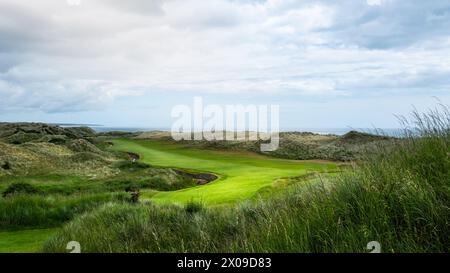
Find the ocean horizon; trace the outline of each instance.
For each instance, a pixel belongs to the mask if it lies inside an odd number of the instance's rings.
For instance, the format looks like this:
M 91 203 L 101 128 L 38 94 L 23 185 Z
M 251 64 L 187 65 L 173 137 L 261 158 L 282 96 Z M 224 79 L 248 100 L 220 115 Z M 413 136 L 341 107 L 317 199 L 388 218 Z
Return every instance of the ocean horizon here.
M 402 134 L 402 129 L 398 128 L 354 128 L 350 127 L 344 128 L 303 128 L 284 128 L 279 131 L 282 132 L 309 132 L 317 134 L 322 134 L 343 135 L 351 131 L 355 131 L 374 134 L 393 136 L 398 136 Z M 170 131 L 170 128 L 166 127 L 120 127 L 98 126 L 87 126 L 100 133 L 116 131 L 129 132 L 157 131 Z

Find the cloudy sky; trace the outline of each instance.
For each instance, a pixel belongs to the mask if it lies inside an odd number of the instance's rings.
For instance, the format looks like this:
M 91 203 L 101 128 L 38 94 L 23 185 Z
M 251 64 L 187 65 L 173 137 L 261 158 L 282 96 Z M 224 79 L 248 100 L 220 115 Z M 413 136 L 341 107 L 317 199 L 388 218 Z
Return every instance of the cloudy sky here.
M 438 97 L 442 103 L 450 104 L 450 0 L 420 0 L 264 0 L 42 0 L 36 1 L 14 0 L 0 0 L 0 121 L 33 121 L 101 124 L 114 126 L 171 127 L 170 111 L 175 104 L 193 104 L 193 96 L 202 96 L 206 104 L 280 104 L 281 126 L 285 128 L 326 127 L 396 127 L 397 121 L 394 114 L 407 114 L 414 106 L 421 110 L 435 106 Z

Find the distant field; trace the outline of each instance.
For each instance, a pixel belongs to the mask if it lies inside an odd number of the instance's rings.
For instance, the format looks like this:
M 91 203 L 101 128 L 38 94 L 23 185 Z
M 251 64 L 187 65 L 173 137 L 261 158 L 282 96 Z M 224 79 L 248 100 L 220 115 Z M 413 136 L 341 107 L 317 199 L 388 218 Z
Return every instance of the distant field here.
M 206 150 L 187 148 L 180 145 L 154 140 L 141 140 L 115 139 L 113 149 L 120 151 L 132 152 L 140 155 L 141 161 L 152 165 L 170 167 L 213 173 L 219 176 L 219 179 L 206 185 L 169 192 L 159 192 L 148 194 L 152 200 L 160 202 L 168 202 L 183 203 L 193 200 L 198 200 L 208 204 L 222 204 L 233 203 L 251 198 L 259 191 L 272 186 L 275 179 L 280 178 L 305 175 L 309 173 L 338 171 L 336 163 L 326 162 L 301 161 L 278 159 L 247 152 L 241 152 Z
M 8 231 L 0 231 L 0 253 L 29 253 L 38 252 L 42 250 L 42 245 L 51 235 L 56 233 L 57 229 L 53 228 L 54 229 L 34 229 L 30 230 Z

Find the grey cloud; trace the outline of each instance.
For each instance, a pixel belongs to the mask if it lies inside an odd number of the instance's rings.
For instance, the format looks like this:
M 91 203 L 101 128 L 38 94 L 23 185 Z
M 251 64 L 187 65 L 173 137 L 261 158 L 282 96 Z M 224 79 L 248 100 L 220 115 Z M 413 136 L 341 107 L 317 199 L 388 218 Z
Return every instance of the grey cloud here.
M 164 3 L 171 0 L 125 0 L 127 1 L 121 0 L 101 0 L 105 6 L 111 6 L 122 11 L 127 11 L 143 15 L 160 15 L 165 14 L 162 7 Z
M 446 1 L 420 1 L 384 0 L 381 6 L 369 6 L 365 0 L 323 1 L 304 0 L 266 1 L 248 0 L 244 1 L 162 0 L 147 1 L 141 0 L 126 1 L 110 0 L 82 1 L 80 6 L 70 8 L 63 1 L 47 0 L 17 4 L 12 0 L 3 0 L 0 7 L 0 111 L 23 109 L 38 109 L 45 112 L 68 112 L 102 108 L 116 98 L 139 93 L 132 87 L 140 85 L 142 90 L 164 90 L 168 92 L 262 93 L 266 92 L 279 95 L 294 94 L 303 97 L 363 96 L 370 93 L 382 94 L 399 90 L 404 93 L 430 89 L 443 90 L 450 85 L 447 75 L 450 71 L 450 3 Z
M 290 12 L 308 7 L 319 6 L 327 7 L 333 10 L 332 22 L 329 26 L 317 28 L 313 31 L 327 37 L 327 46 L 353 45 L 373 49 L 385 49 L 407 47 L 427 40 L 431 40 L 437 37 L 448 36 L 450 32 L 450 2 L 446 0 L 425 1 L 421 0 L 381 0 L 381 5 L 369 5 L 367 0 L 344 0 L 340 1 L 328 0 L 321 0 L 317 1 L 309 0 L 298 1 L 286 0 L 271 8 L 270 15 L 282 17 Z M 298 17 L 299 24 L 303 19 Z M 297 37 L 291 37 L 293 41 Z M 271 0 L 265 2 L 270 4 Z
M 400 47 L 406 47 L 430 39 L 441 36 L 448 36 L 450 33 L 450 2 L 446 1 L 431 1 L 413 0 L 409 1 L 397 0 L 384 0 L 380 6 L 371 6 L 367 5 L 366 1 L 346 1 L 345 4 L 340 3 L 335 5 L 337 11 L 336 16 L 336 23 L 330 28 L 326 30 L 331 37 L 344 43 L 353 44 L 364 47 L 376 49 L 386 49 Z
M 2 99 L 0 102 L 0 112 L 17 111 L 26 111 L 31 109 L 38 110 L 48 113 L 53 113 L 74 112 L 101 109 L 111 102 L 112 97 L 106 97 L 100 92 L 98 92 L 99 87 L 99 83 L 91 83 L 63 82 L 56 82 L 52 81 L 48 82 L 43 81 L 37 82 L 18 83 L 6 82 L 0 79 L 0 95 Z
M 42 42 L 46 40 L 51 40 L 52 38 L 47 35 L 45 31 L 52 28 L 51 22 L 47 19 L 48 17 L 40 15 L 25 6 L 12 3 L 0 3 L 0 52 L 17 52 L 17 51 L 33 49 L 38 42 Z
M 238 2 L 220 1 L 213 1 L 193 0 L 191 1 L 167 1 L 163 7 L 168 11 L 166 12 L 168 23 L 172 26 L 179 29 L 193 29 L 198 30 L 210 28 L 219 28 L 234 27 L 238 26 L 245 21 L 247 15 L 240 10 L 242 3 Z

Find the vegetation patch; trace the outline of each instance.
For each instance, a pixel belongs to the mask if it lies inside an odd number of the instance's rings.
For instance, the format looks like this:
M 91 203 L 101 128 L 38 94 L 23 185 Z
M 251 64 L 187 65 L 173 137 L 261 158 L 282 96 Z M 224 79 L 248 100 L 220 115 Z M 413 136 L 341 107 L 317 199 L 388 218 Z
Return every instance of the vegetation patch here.
M 4 231 L 0 231 L 0 253 L 29 253 L 42 252 L 42 247 L 44 242 L 50 237 L 57 232 L 58 228 L 52 228 L 50 229 L 28 229 L 22 230 Z
M 129 195 L 125 193 L 112 193 L 90 194 L 69 197 L 61 196 L 24 195 L 24 194 L 7 196 L 7 198 L 0 198 L 0 230 L 4 230 L 30 228 L 52 227 L 59 226 L 73 218 L 74 216 L 91 210 L 99 205 L 111 202 L 129 202 Z
M 10 185 L 9 185 L 5 191 L 2 194 L 3 197 L 7 197 L 12 195 L 23 194 L 35 194 L 39 193 L 38 189 L 37 189 L 33 186 L 31 184 L 25 183 L 14 183 Z
M 186 203 L 192 200 L 201 201 L 208 205 L 233 204 L 251 198 L 262 188 L 273 185 L 274 179 L 282 177 L 303 175 L 309 172 L 323 172 L 338 171 L 337 164 L 329 162 L 297 161 L 273 158 L 250 152 L 242 152 L 211 150 L 192 148 L 187 149 L 183 144 L 157 140 L 144 140 L 114 139 L 112 149 L 140 154 L 140 161 L 154 166 L 171 167 L 183 170 L 189 170 L 190 173 L 199 174 L 211 173 L 221 178 L 200 186 L 185 188 L 175 191 L 162 191 L 152 195 L 152 200 L 160 203 L 165 202 Z
M 107 204 L 91 213 L 78 216 L 45 244 L 44 250 L 48 252 L 61 252 L 69 239 L 75 238 L 83 245 L 86 252 L 254 252 L 366 252 L 367 242 L 375 240 L 380 242 L 383 252 L 449 252 L 450 232 L 448 228 L 450 220 L 450 147 L 449 112 L 415 117 L 413 121 L 414 128 L 405 130 L 407 138 L 390 142 L 381 142 L 368 151 L 355 169 L 305 185 L 296 184 L 295 188 L 271 199 L 255 202 L 243 202 L 235 206 L 198 206 L 192 199 L 183 206 L 144 203 L 139 205 L 119 204 Z M 154 157 L 162 162 L 169 157 L 154 145 L 154 149 L 143 154 L 143 161 Z M 192 164 L 209 168 L 214 166 L 203 157 L 200 165 L 198 156 Z M 126 141 L 120 143 L 128 148 L 144 145 Z M 181 164 L 183 153 L 176 152 L 178 160 L 170 158 L 171 162 Z M 177 200 L 178 196 L 172 195 L 173 200 Z

